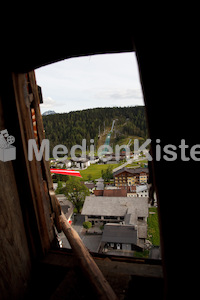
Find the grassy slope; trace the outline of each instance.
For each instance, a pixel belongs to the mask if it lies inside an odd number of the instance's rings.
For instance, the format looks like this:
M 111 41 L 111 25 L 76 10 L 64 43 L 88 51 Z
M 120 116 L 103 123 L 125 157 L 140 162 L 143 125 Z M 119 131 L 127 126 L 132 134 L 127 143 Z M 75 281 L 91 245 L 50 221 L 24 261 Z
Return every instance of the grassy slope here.
M 138 136 L 126 136 L 125 138 L 123 134 L 120 139 L 119 139 L 116 144 L 115 139 L 115 129 L 114 127 L 114 131 L 111 135 L 111 138 L 110 145 L 116 145 L 114 144 L 123 145 L 127 145 L 130 139 L 131 139 L 131 144 L 133 144 L 134 140 L 134 139 L 143 140 L 143 138 Z M 104 144 L 105 142 L 106 137 L 109 132 L 110 132 L 111 128 L 112 127 L 106 127 L 105 129 L 105 133 L 101 133 L 100 138 L 98 140 L 97 148 Z M 118 126 L 117 127 L 117 131 L 120 132 L 121 132 L 122 125 Z
M 149 214 L 148 221 L 147 219 L 148 226 L 147 235 L 147 239 L 151 241 L 154 246 L 159 246 L 160 244 L 159 226 L 158 221 L 158 215 L 157 208 L 155 207 L 151 207 L 150 209 L 149 207 L 149 212 L 155 212 L 155 214 Z M 143 252 L 139 252 L 135 251 L 134 256 L 137 257 L 144 258 L 148 258 L 149 256 L 149 250 L 144 250 Z
M 155 214 L 149 214 L 148 221 L 148 231 L 147 236 L 148 234 L 148 239 L 151 241 L 154 246 L 159 246 L 160 244 L 159 226 L 158 221 L 158 215 L 157 208 L 155 207 L 151 207 L 153 208 L 149 208 L 149 212 L 155 212 Z

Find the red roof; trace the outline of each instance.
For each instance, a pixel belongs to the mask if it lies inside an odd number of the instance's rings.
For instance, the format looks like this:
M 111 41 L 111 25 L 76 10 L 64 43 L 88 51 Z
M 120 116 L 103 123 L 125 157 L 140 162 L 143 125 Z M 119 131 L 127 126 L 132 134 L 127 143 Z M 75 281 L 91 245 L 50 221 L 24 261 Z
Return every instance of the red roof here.
M 105 190 L 104 191 L 103 196 L 108 197 L 127 197 L 127 193 L 126 189 L 107 189 Z

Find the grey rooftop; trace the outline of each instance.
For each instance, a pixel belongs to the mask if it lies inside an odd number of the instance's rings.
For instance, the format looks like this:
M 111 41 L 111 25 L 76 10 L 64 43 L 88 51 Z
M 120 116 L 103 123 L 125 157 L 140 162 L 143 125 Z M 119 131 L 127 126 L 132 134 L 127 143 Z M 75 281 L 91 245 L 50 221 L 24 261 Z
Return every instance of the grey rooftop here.
M 128 197 L 102 197 L 104 196 L 97 197 L 91 196 L 87 196 L 85 200 L 84 205 L 82 211 L 82 215 L 108 216 L 125 216 L 127 212 L 130 213 L 134 213 L 134 211 L 137 216 L 147 217 L 148 215 L 148 197 L 136 197 L 132 198 Z
M 137 231 L 134 226 L 130 225 L 125 225 L 115 224 L 110 223 L 110 224 L 105 224 L 101 242 L 120 243 L 137 244 Z

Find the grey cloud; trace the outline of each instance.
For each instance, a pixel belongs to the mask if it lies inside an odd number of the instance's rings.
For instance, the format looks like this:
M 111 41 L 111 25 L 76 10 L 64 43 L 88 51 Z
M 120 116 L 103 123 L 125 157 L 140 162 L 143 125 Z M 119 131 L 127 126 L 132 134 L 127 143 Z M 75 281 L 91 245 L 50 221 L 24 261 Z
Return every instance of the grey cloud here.
M 111 99 L 143 99 L 142 91 L 139 89 L 119 89 L 121 90 L 115 89 L 117 90 L 111 90 L 103 91 L 99 92 L 96 96 L 99 98 L 104 99 L 102 98 Z
M 142 93 L 141 90 L 137 89 L 128 89 L 120 91 L 114 93 L 110 95 L 110 98 L 119 99 L 124 99 L 129 98 L 140 99 L 144 98 L 142 97 Z

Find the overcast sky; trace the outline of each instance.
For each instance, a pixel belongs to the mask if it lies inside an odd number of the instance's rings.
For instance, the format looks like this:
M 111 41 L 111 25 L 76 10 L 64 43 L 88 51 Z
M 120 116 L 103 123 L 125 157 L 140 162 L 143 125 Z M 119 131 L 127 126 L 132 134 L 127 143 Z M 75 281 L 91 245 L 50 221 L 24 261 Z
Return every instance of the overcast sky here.
M 104 107 L 144 105 L 136 60 L 134 53 L 124 53 L 120 54 L 111 54 L 82 57 L 68 59 L 40 68 L 36 70 L 36 76 L 37 84 L 41 86 L 42 90 L 44 103 L 40 105 L 41 111 L 42 113 L 48 110 L 53 110 L 58 113 L 68 112 L 72 111 L 98 107 Z

